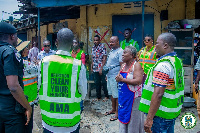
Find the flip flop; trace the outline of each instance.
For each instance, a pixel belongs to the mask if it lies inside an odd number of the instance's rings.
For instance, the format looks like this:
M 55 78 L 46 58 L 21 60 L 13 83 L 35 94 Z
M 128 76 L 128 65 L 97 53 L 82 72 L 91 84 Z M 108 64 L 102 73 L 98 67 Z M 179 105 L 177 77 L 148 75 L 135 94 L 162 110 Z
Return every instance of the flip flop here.
M 114 116 L 111 117 L 110 121 L 114 121 L 118 119 L 118 117 L 114 115 Z
M 114 114 L 116 113 L 109 111 L 111 112 L 107 112 L 106 111 L 105 116 L 113 114 Z

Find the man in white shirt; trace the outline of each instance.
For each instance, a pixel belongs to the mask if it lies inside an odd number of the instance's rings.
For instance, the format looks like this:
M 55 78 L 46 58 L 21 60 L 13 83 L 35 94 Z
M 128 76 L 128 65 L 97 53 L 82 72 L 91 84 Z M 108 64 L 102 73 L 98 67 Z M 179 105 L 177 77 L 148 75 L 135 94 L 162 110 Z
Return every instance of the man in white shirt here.
M 57 33 L 58 45 L 58 50 L 55 55 L 51 55 L 46 57 L 41 61 L 40 67 L 40 72 L 38 82 L 40 90 L 39 94 L 42 119 L 42 123 L 45 133 L 52 133 L 50 132 L 59 133 L 78 133 L 80 128 L 80 114 L 81 110 L 80 105 L 81 100 L 85 99 L 87 91 L 87 86 L 86 71 L 85 67 L 81 62 L 81 61 L 73 58 L 70 53 L 70 49 L 73 43 L 74 36 L 71 30 L 67 28 L 63 28 Z
M 118 119 L 118 84 L 115 79 L 115 78 L 118 74 L 120 70 L 120 66 L 121 66 L 123 62 L 122 59 L 123 50 L 120 46 L 119 44 L 119 40 L 117 36 L 112 36 L 110 39 L 110 46 L 112 49 L 109 54 L 108 57 L 106 64 L 106 66 L 109 68 L 109 72 L 107 74 L 107 84 L 108 94 L 111 95 L 112 106 L 112 110 L 105 113 L 105 115 L 115 114 L 115 115 L 111 117 L 110 121 L 114 121 Z

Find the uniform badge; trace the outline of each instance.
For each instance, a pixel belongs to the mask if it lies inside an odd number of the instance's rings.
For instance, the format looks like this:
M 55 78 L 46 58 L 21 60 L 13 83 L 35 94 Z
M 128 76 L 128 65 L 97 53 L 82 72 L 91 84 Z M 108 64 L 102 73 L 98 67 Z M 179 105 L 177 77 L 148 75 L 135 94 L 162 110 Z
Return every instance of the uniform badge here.
M 21 61 L 21 57 L 20 53 L 16 52 L 15 55 L 16 59 L 20 62 Z

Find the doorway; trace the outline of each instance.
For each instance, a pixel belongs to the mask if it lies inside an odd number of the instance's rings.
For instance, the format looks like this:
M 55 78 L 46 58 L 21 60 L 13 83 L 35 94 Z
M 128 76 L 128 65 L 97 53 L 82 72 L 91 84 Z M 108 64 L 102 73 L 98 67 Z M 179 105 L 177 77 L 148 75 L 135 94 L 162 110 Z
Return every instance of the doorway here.
M 116 15 L 112 16 L 112 30 L 113 36 L 118 36 L 120 41 L 124 40 L 124 38 L 123 33 L 126 28 L 130 28 L 132 31 L 135 27 L 136 28 L 133 32 L 131 37 L 136 41 L 138 41 L 138 42 L 140 49 L 143 47 L 143 39 L 145 38 L 142 38 L 142 14 L 138 14 L 134 15 Z M 154 35 L 154 14 L 145 14 L 144 17 L 144 37 L 147 33 L 148 34 Z

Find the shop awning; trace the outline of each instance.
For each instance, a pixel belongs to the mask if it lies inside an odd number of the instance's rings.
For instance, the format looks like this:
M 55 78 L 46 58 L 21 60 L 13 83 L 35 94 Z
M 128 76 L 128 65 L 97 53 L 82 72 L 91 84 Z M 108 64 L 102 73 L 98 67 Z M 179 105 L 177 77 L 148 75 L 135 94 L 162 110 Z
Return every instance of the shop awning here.
M 86 5 L 99 4 L 103 4 L 118 3 L 134 2 L 143 1 L 150 1 L 148 0 L 32 0 L 32 2 L 34 5 L 34 6 L 42 8 L 43 7 L 53 7 L 68 6 L 77 6 Z

